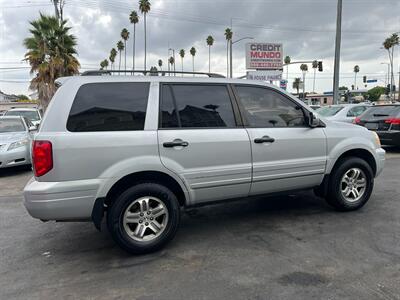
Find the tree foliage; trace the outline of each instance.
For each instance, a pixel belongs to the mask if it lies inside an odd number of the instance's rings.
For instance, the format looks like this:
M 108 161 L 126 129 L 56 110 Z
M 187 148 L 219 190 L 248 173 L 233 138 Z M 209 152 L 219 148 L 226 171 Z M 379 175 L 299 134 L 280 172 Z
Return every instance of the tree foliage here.
M 386 90 L 385 87 L 375 86 L 377 87 L 371 88 L 373 89 L 368 90 L 367 94 L 370 101 L 378 101 L 381 95 L 384 94 Z
M 43 107 L 46 108 L 49 102 L 56 90 L 55 79 L 64 76 L 68 76 L 78 74 L 80 65 L 76 57 L 77 53 L 75 48 L 76 44 L 76 40 L 75 36 L 69 33 L 71 28 L 66 26 L 67 20 L 59 21 L 56 17 L 40 14 L 40 18 L 29 23 L 32 25 L 30 30 L 31 36 L 24 40 L 24 45 L 27 49 L 24 60 L 30 63 L 31 68 L 30 72 L 35 75 L 30 84 L 30 89 L 38 91 L 38 96 Z

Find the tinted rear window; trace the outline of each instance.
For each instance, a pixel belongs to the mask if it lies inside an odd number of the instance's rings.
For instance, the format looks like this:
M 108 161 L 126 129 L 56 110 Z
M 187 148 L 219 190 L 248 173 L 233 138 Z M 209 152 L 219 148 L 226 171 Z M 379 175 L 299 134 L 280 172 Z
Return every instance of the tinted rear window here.
M 230 98 L 227 86 L 223 85 L 199 85 L 185 84 L 181 85 L 177 84 L 163 84 L 162 89 L 161 116 L 161 128 L 175 128 L 179 127 L 184 128 L 221 128 L 225 127 L 229 128 L 236 127 L 236 123 Z
M 400 106 L 396 106 L 387 105 L 383 106 L 374 106 L 368 109 L 365 113 L 361 115 L 361 118 L 366 119 L 376 118 L 383 117 L 395 117 L 399 115 L 400 113 Z
M 120 131 L 143 130 L 145 121 L 149 89 L 149 83 L 143 83 L 96 83 L 86 84 L 80 87 L 74 100 L 67 123 L 67 130 L 74 132 L 103 131 Z

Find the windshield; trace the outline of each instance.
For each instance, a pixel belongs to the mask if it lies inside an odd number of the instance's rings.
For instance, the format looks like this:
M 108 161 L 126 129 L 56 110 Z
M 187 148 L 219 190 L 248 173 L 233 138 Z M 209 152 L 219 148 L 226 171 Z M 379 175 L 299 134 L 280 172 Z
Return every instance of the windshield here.
M 336 115 L 339 111 L 343 109 L 343 106 L 325 106 L 327 107 L 322 107 L 316 110 L 317 113 L 322 116 L 327 117 Z
M 20 119 L 0 119 L 0 133 L 13 132 L 23 132 L 25 131 L 25 127 Z
M 8 116 L 21 116 L 25 117 L 31 121 L 36 121 L 40 120 L 40 119 L 39 115 L 37 111 L 27 111 L 15 110 L 13 111 L 9 111 L 5 114 Z
M 371 107 L 361 116 L 363 119 L 367 119 L 383 117 L 396 117 L 399 113 L 400 115 L 400 106 L 398 105 L 387 105 L 383 106 L 375 106 Z

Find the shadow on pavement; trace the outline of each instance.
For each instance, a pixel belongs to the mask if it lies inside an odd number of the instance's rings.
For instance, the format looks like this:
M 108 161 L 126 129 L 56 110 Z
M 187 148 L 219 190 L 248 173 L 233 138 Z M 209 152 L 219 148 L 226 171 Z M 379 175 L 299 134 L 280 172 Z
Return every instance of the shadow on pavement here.
M 28 172 L 32 172 L 31 166 L 30 165 L 28 166 L 20 166 L 8 168 L 0 169 L 0 177 L 17 176 L 22 174 L 26 174 Z

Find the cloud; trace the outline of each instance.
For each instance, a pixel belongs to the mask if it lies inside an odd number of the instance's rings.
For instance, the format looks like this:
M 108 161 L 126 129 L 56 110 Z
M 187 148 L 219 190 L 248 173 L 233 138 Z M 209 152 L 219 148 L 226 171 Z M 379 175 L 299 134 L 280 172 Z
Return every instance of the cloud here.
M 256 41 L 277 42 L 283 43 L 285 55 L 290 55 L 294 61 L 319 59 L 324 61 L 324 73 L 317 73 L 317 91 L 331 90 L 335 34 L 336 0 L 251 0 L 245 1 L 229 0 L 153 0 L 150 12 L 147 17 L 148 39 L 148 66 L 157 64 L 158 59 L 163 59 L 165 68 L 168 55 L 168 48 L 185 49 L 184 68 L 190 71 L 192 64 L 189 50 L 192 46 L 196 47 L 195 68 L 200 71 L 208 71 L 208 48 L 205 40 L 208 35 L 213 35 L 215 43 L 211 50 L 212 71 L 226 74 L 226 42 L 223 31 L 233 23 L 234 40 L 246 36 L 254 37 Z M 386 66 L 379 64 L 387 59 L 387 54 L 380 49 L 383 39 L 392 32 L 400 30 L 400 2 L 395 0 L 380 0 L 379 5 L 373 0 L 346 0 L 344 4 L 343 11 L 341 65 L 341 84 L 351 85 L 353 81 L 352 67 L 356 64 L 360 65 L 359 79 L 365 72 L 368 76 L 384 79 Z M 125 27 L 131 32 L 127 47 L 127 65 L 131 67 L 133 25 L 129 23 L 129 12 L 134 9 L 138 10 L 138 5 L 127 0 L 68 0 L 65 9 L 65 16 L 69 21 L 73 34 L 77 36 L 79 58 L 84 69 L 97 68 L 100 61 L 109 56 L 109 51 L 120 39 L 121 29 Z M 53 7 L 42 0 L 10 2 L 5 0 L 0 0 L 0 30 L 1 34 L 0 51 L 0 67 L 8 66 L 12 63 L 19 64 L 25 52 L 22 42 L 29 34 L 29 21 L 38 17 L 39 11 L 53 14 Z M 12 92 L 26 92 L 27 83 L 13 84 L 3 80 L 29 80 L 28 70 L 12 72 L 0 72 L 0 89 Z M 139 12 L 140 19 L 136 33 L 136 66 L 142 69 L 144 56 L 144 40 L 143 17 Z M 244 49 L 245 41 L 234 45 L 234 74 L 238 76 L 245 73 Z M 289 68 L 289 81 L 300 75 L 299 66 L 294 65 Z M 176 68 L 180 71 L 181 61 L 176 52 Z

